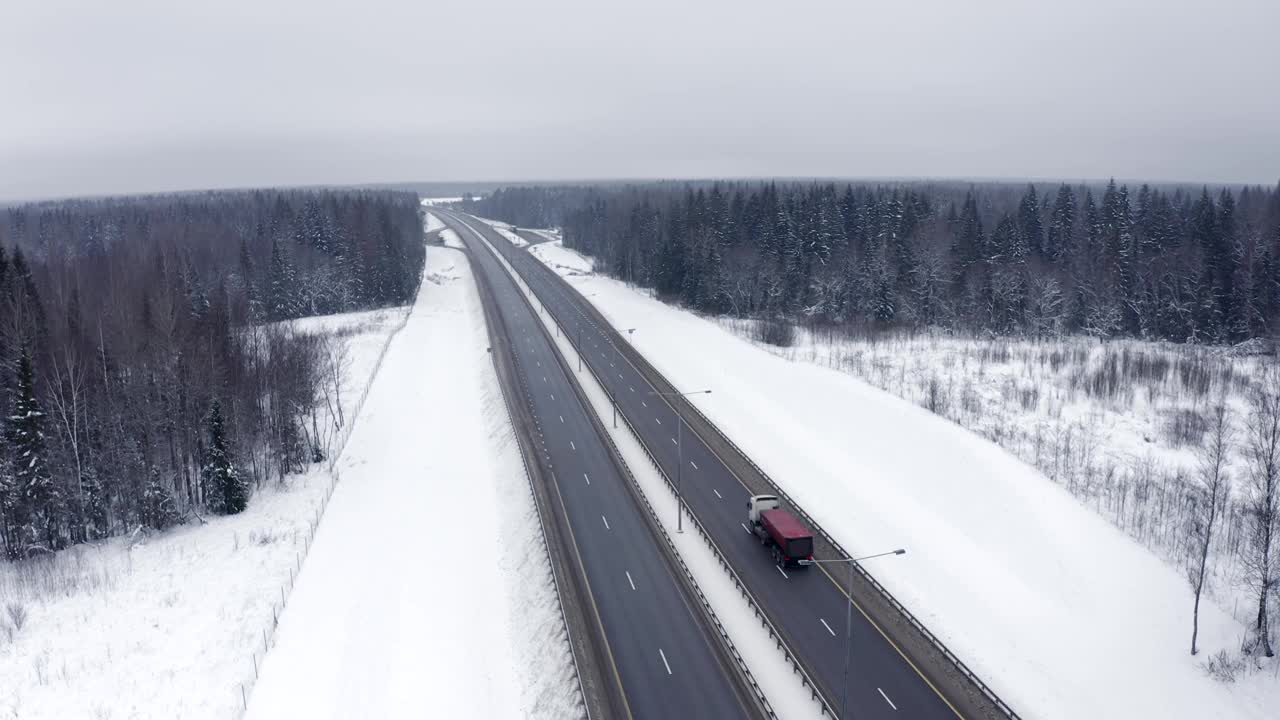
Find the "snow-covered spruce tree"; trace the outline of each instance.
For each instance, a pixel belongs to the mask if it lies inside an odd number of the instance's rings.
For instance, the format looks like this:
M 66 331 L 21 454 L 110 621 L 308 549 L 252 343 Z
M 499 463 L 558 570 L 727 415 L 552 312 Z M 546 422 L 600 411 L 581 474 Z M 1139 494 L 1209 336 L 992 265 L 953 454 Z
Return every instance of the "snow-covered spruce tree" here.
M 19 558 L 18 541 L 16 535 L 17 524 L 16 519 L 16 495 L 13 477 L 6 458 L 0 455 L 0 556 L 10 559 L 15 559 Z
M 212 511 L 222 514 L 237 514 L 246 508 L 248 500 L 248 485 L 240 474 L 231 455 L 220 403 L 214 399 L 208 417 L 208 444 L 205 450 L 201 470 L 201 479 L 206 502 Z
M 20 354 L 13 392 L 12 410 L 5 424 L 5 450 L 12 475 L 10 492 L 13 509 L 9 516 L 14 525 L 11 530 L 20 555 L 28 555 L 37 550 L 54 550 L 59 546 L 56 524 L 61 495 L 50 474 L 43 430 L 43 414 L 36 394 L 34 367 L 29 349 L 24 347 Z

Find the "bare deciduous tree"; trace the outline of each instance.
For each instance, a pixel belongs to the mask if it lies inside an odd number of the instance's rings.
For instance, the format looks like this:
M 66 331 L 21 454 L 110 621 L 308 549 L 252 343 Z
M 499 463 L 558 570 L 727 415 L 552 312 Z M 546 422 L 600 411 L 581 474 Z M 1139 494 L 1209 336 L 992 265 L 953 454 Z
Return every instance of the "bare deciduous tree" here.
M 1209 553 L 1222 504 L 1227 501 L 1230 490 L 1230 480 L 1226 469 L 1231 441 L 1231 428 L 1228 408 L 1224 399 L 1212 409 L 1212 425 L 1199 452 L 1198 492 L 1189 526 L 1190 534 L 1188 576 L 1194 595 L 1191 655 L 1197 654 L 1198 614 L 1206 579 Z
M 1268 658 L 1274 654 L 1271 646 L 1269 608 L 1272 590 L 1279 579 L 1276 537 L 1280 510 L 1280 371 L 1273 365 L 1263 376 L 1255 390 L 1246 447 L 1248 488 L 1247 509 L 1249 520 L 1248 539 L 1244 560 L 1247 578 L 1259 596 L 1255 629 L 1263 652 Z

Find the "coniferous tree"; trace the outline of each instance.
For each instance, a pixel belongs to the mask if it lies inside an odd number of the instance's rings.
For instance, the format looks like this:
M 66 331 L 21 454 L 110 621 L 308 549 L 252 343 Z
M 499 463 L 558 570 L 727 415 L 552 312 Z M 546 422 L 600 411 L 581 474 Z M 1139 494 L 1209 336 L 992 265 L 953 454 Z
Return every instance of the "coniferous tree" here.
M 5 429 L 6 453 L 11 474 L 12 512 L 11 518 L 15 525 L 14 536 L 23 555 L 38 549 L 53 550 L 60 546 L 56 527 L 62 507 L 62 495 L 59 488 L 53 481 L 48 463 L 44 430 L 44 414 L 36 394 L 35 373 L 30 351 L 24 347 L 20 353 L 13 389 L 13 400 Z
M 220 402 L 214 399 L 207 420 L 208 441 L 202 462 L 201 477 L 206 502 L 210 509 L 220 514 L 236 514 L 244 510 L 248 502 L 248 486 L 238 469 L 232 456 Z
M 1072 239 L 1073 241 L 1076 216 L 1076 206 L 1074 193 L 1070 186 L 1063 184 L 1059 188 L 1055 199 L 1045 243 L 1044 254 L 1049 261 L 1056 263 L 1073 256 Z
M 1232 341 L 1273 331 L 1279 316 L 1280 188 L 1203 192 L 1208 202 L 1197 203 L 1195 193 L 1142 185 L 1135 192 L 1112 180 L 1103 186 L 1062 184 L 1052 194 L 1030 184 L 1019 191 L 997 185 L 900 184 L 758 183 L 699 183 L 560 188 L 507 188 L 473 204 L 479 213 L 529 225 L 544 217 L 563 226 L 566 245 L 597 258 L 598 268 L 699 310 L 796 321 L 918 327 L 941 322 L 952 329 L 1041 334 L 1068 332 L 1160 338 L 1177 342 Z M 1223 235 L 1234 238 L 1224 255 Z

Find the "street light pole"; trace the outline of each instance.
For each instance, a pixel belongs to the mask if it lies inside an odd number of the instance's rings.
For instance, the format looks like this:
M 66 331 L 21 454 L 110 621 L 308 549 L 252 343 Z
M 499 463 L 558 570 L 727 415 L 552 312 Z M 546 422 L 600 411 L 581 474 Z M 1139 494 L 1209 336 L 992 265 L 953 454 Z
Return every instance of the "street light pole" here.
M 668 401 L 676 418 L 677 432 L 677 449 L 678 453 L 677 464 L 676 490 L 677 498 L 677 532 L 682 533 L 683 504 L 682 487 L 682 468 L 683 464 L 682 441 L 682 430 L 683 420 L 674 402 Z M 667 397 L 681 397 L 696 394 L 711 394 L 711 389 L 685 392 L 672 392 L 666 393 L 654 391 L 647 394 Z
M 610 394 L 613 411 L 613 429 L 617 428 L 617 408 L 616 392 Z M 617 344 L 612 338 L 607 338 L 615 351 L 615 366 L 620 366 L 621 364 L 620 351 Z M 635 328 L 631 328 L 627 332 L 633 332 Z
M 682 521 L 683 513 L 680 504 L 682 504 L 682 469 L 683 465 L 682 442 L 682 427 L 683 423 L 678 411 L 676 413 L 678 458 L 677 465 L 677 473 L 678 521 L 677 532 L 682 534 Z
M 847 592 L 846 633 L 846 649 L 843 674 L 842 701 L 840 720 L 848 720 L 848 685 L 852 640 L 852 617 L 853 601 L 852 597 L 855 571 L 857 563 L 866 560 L 891 555 L 902 555 L 906 553 L 906 549 L 896 549 L 896 550 L 874 554 L 856 558 L 847 558 L 828 560 L 807 560 L 804 564 L 846 563 L 849 568 L 849 584 Z

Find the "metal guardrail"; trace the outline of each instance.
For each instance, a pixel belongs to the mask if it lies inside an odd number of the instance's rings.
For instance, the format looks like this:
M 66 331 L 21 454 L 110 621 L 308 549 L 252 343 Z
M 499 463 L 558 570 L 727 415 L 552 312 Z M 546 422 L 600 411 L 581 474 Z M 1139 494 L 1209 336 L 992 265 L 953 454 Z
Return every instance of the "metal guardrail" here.
M 890 607 L 904 619 L 991 703 L 1009 720 L 1022 720 L 1010 706 L 894 596 L 858 563 L 853 562 L 858 575 L 882 597 Z M 827 532 L 787 493 L 709 418 L 697 407 L 683 398 L 677 398 L 677 404 L 682 404 L 718 435 L 717 439 L 733 450 L 770 488 L 773 493 L 782 497 L 795 512 L 847 561 L 854 557 Z M 675 387 L 641 355 L 606 321 L 603 328 L 616 345 L 649 371 L 641 374 L 656 376 L 670 388 Z M 568 292 L 577 293 L 583 304 L 600 314 L 576 289 L 566 283 L 557 275 L 538 261 L 534 260 L 537 266 L 564 285 Z M 588 318 L 593 326 L 601 327 L 594 319 Z M 696 432 L 690 424 L 690 431 Z

